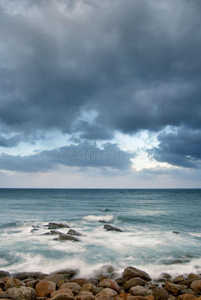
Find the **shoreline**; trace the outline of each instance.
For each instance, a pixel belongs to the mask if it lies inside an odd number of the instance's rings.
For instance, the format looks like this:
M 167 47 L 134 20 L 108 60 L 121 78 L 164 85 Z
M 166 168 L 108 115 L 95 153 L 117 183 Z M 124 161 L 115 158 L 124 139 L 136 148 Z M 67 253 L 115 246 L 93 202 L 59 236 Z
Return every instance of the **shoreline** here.
M 127 267 L 119 277 L 112 265 L 106 265 L 91 278 L 87 278 L 79 277 L 79 270 L 70 268 L 57 271 L 49 274 L 45 274 L 41 272 L 21 272 L 11 274 L 0 269 L 0 299 L 25 300 L 113 300 L 173 300 L 175 299 L 182 300 L 201 299 L 201 274 L 190 273 L 186 275 L 181 275 L 174 277 L 167 273 L 163 273 L 156 279 L 151 278 L 146 272 L 132 266 Z

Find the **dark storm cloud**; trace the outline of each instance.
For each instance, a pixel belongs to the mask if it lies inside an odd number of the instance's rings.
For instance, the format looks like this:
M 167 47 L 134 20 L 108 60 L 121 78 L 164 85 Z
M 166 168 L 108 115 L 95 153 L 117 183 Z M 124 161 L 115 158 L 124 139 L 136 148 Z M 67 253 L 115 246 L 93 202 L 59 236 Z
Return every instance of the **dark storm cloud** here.
M 83 144 L 77 145 L 72 145 L 63 147 L 49 151 L 42 151 L 35 155 L 22 156 L 18 156 L 3 154 L 0 155 L 0 165 L 2 170 L 16 171 L 23 172 L 45 172 L 49 170 L 54 169 L 59 165 L 82 168 L 90 167 L 103 168 L 115 171 L 116 170 L 128 170 L 131 166 L 131 158 L 133 157 L 133 153 L 129 153 L 120 149 L 117 144 L 106 143 L 102 149 L 98 148 L 94 143 L 84 142 Z
M 5 137 L 0 135 L 0 147 L 6 147 L 4 148 L 15 147 L 21 140 L 21 136 L 17 135 L 19 136 L 15 136 L 10 138 L 5 138 Z
M 184 126 L 195 130 L 201 126 L 201 75 L 200 0 L 183 0 L 175 1 L 155 0 L 147 1 L 143 0 L 87 1 L 82 0 L 18 1 L 17 6 L 13 0 L 0 2 L 0 122 L 12 132 L 19 132 L 26 138 L 41 130 L 49 131 L 55 128 L 68 133 L 74 133 L 75 122 L 80 116 L 83 110 L 87 111 L 94 110 L 98 112 L 98 116 L 94 122 L 90 123 L 83 121 L 77 128 L 83 138 L 91 140 L 102 139 L 110 139 L 115 130 L 131 134 L 143 129 L 158 131 L 168 125 L 176 126 Z M 185 155 L 180 152 L 180 158 L 185 160 Z M 162 161 L 162 150 L 167 151 L 162 146 L 160 157 Z
M 197 130 L 193 131 L 186 128 L 180 128 L 177 132 L 173 133 L 165 133 L 161 134 L 158 138 L 160 143 L 158 147 L 150 151 L 150 152 L 157 161 L 162 162 L 166 162 L 172 165 L 181 166 L 181 167 L 198 168 L 201 166 L 201 130 Z

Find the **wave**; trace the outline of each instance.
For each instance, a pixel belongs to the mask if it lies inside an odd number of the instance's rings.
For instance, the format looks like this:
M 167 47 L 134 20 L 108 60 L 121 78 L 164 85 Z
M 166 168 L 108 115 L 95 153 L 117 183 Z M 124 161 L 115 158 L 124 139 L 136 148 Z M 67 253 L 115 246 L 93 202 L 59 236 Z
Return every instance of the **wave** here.
M 100 211 L 105 212 L 111 212 L 113 210 L 106 208 L 102 208 L 104 209 L 99 209 Z
M 85 216 L 84 219 L 84 220 L 91 221 L 99 221 L 103 220 L 107 222 L 111 221 L 115 218 L 114 217 L 113 215 L 87 215 L 89 216 Z

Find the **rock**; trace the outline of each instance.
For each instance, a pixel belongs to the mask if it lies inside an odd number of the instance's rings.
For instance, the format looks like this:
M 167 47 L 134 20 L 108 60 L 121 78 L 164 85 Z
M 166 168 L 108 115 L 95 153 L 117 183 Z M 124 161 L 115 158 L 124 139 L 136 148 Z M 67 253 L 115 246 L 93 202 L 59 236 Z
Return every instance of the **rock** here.
M 12 277 L 17 279 L 22 280 L 29 278 L 40 279 L 42 279 L 48 275 L 49 274 L 45 274 L 40 272 L 18 272 L 20 273 L 16 273 L 12 274 Z
M 84 284 L 81 288 L 81 292 L 86 292 L 84 291 L 88 292 L 92 292 L 92 291 L 94 287 L 94 285 L 88 282 L 89 283 Z
M 73 282 L 74 282 L 78 284 L 82 287 L 84 284 L 89 283 L 89 281 L 83 278 L 77 278 L 72 281 Z
M 73 300 L 74 298 L 75 297 L 70 294 L 61 294 L 57 295 L 50 299 L 53 300 Z
M 78 296 L 78 294 L 81 289 L 80 285 L 76 284 L 78 283 L 72 282 L 67 282 L 69 283 L 64 283 L 64 284 L 60 286 L 59 290 L 66 289 L 70 289 L 76 297 L 77 294 Z
M 151 295 L 152 293 L 152 291 L 145 288 L 146 287 L 140 286 L 139 285 L 131 288 L 130 287 L 129 293 L 134 296 L 144 296 Z
M 57 274 L 63 274 L 64 278 L 69 279 L 70 279 L 79 274 L 80 270 L 79 272 L 79 269 L 73 269 L 67 268 L 65 269 L 57 270 L 57 271 L 50 273 L 50 275 Z
M 109 288 L 110 288 L 118 292 L 119 292 L 121 288 L 120 287 L 116 282 L 115 280 L 111 279 L 104 279 L 106 280 L 102 280 L 99 284 L 100 287 Z
M 128 296 L 127 300 L 146 300 L 148 299 L 142 296 Z
M 192 280 L 192 282 L 196 280 L 201 280 L 201 276 L 198 274 L 193 273 L 189 273 L 188 278 L 187 276 L 187 280 Z
M 168 298 L 168 294 L 167 290 L 161 288 L 157 288 L 153 290 L 153 293 L 155 300 L 167 300 Z
M 112 265 L 105 265 L 100 268 L 101 269 L 95 270 L 93 272 L 93 277 L 97 278 L 104 277 L 111 278 L 115 276 L 116 274 L 115 270 L 116 272 L 116 270 L 114 266 Z
M 176 296 L 180 293 L 181 290 L 186 288 L 186 287 L 185 285 L 181 285 L 168 282 L 166 282 L 165 285 L 165 289 L 171 293 Z
M 77 300 L 95 300 L 95 296 L 90 292 L 81 292 L 81 293 L 73 299 Z
M 190 286 L 190 287 L 195 293 L 200 294 L 201 294 L 201 280 L 196 280 L 192 282 Z
M 130 288 L 138 285 L 139 286 L 145 286 L 146 282 L 142 279 L 140 277 L 137 277 L 133 278 L 127 281 L 124 285 L 124 289 L 126 290 L 130 289 Z
M 34 289 L 29 287 L 23 287 L 25 286 L 18 288 L 15 287 L 11 288 L 10 287 L 7 291 L 7 292 L 9 296 L 13 296 L 18 300 L 35 300 L 36 296 L 36 293 Z
M 67 234 L 72 235 L 78 236 L 82 236 L 83 235 L 75 230 L 71 229 L 69 229 L 67 233 Z
M 50 230 L 50 232 L 47 232 L 42 235 L 56 235 L 63 234 L 59 231 L 55 230 Z
M 182 275 L 180 275 L 176 277 L 173 279 L 174 284 L 175 282 L 176 284 L 181 282 L 185 280 L 184 276 Z
M 191 294 L 184 294 L 177 297 L 178 300 L 187 300 L 196 299 L 194 298 L 198 299 L 197 298 L 195 295 Z
M 52 298 L 57 295 L 66 294 L 70 297 L 74 299 L 74 295 L 71 289 L 67 288 L 63 288 L 65 289 L 58 290 L 51 293 L 51 298 Z
M 2 270 L 0 270 L 0 278 L 3 277 L 10 277 L 10 273 Z
M 104 220 L 99 220 L 100 223 L 108 223 Z
M 132 278 L 139 277 L 147 281 L 150 281 L 151 279 L 149 275 L 145 272 L 136 268 L 132 267 L 129 267 L 125 269 L 123 273 L 123 278 L 126 280 L 128 280 Z
M 55 240 L 63 241 L 64 240 L 77 241 L 77 242 L 80 241 L 79 239 L 71 235 L 67 234 L 59 234 L 59 237 L 54 239 Z
M 49 222 L 51 223 L 48 223 L 48 229 L 53 229 L 64 228 L 68 228 L 71 227 L 66 224 L 60 223 Z
M 117 292 L 112 289 L 108 288 L 106 288 L 104 289 L 96 295 L 95 299 L 98 300 L 113 300 L 113 297 L 117 295 Z
M 120 294 L 115 296 L 114 299 L 115 300 L 127 300 L 129 294 L 127 293 L 122 293 Z
M 148 300 L 154 300 L 154 296 L 153 295 L 149 295 L 144 297 Z
M 17 279 L 13 278 L 9 278 L 6 282 L 5 287 L 4 287 L 6 291 L 9 287 L 10 288 L 14 287 L 18 288 L 22 286 L 26 286 L 24 285 L 26 284 L 21 281 Z
M 35 289 L 36 291 L 36 295 L 39 297 L 47 297 L 53 292 L 56 290 L 56 284 L 53 282 L 47 280 L 43 280 L 41 281 L 37 284 Z
M 181 232 L 177 231 L 173 231 L 174 234 L 179 234 Z
M 35 288 L 36 284 L 37 285 L 39 281 L 38 279 L 36 280 L 31 280 L 26 283 L 27 288 L 28 287 Z
M 44 280 L 47 280 L 55 283 L 56 284 L 64 278 L 64 275 L 62 274 L 51 274 L 53 275 L 49 275 L 44 278 Z
M 119 228 L 112 226 L 108 224 L 106 224 L 105 226 L 104 224 L 104 229 L 106 229 L 108 231 L 115 231 L 122 232 L 124 231 Z

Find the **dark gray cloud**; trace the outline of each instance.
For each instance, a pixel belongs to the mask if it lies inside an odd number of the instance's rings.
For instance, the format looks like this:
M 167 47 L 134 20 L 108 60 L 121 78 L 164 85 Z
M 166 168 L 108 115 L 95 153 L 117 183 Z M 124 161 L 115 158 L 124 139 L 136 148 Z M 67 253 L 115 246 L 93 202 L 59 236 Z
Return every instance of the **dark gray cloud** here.
M 0 123 L 9 133 L 19 132 L 25 140 L 30 139 L 40 131 L 49 131 L 56 129 L 66 133 L 80 132 L 80 138 L 89 140 L 110 139 L 115 129 L 131 135 L 142 129 L 159 131 L 168 125 L 178 127 L 182 126 L 194 130 L 201 128 L 201 77 L 200 0 L 181 0 L 177 1 L 153 0 L 149 1 L 139 0 L 92 1 L 88 0 L 54 0 L 46 1 L 22 0 L 18 1 L 0 2 Z M 180 151 L 172 158 L 164 158 L 165 152 L 170 153 L 164 145 L 160 136 L 160 147 L 155 153 L 155 158 L 173 163 L 177 160 L 179 165 L 191 165 L 185 154 Z M 75 128 L 75 122 L 80 116 L 83 110 L 96 110 L 98 115 L 94 122 L 80 121 Z M 176 139 L 168 139 L 169 144 L 176 143 Z M 194 159 L 199 158 L 192 152 Z
M 158 138 L 160 143 L 158 147 L 150 151 L 150 152 L 157 161 L 162 162 L 166 162 L 170 164 L 183 167 L 194 168 L 199 168 L 201 165 L 201 130 L 197 130 L 193 131 L 183 127 L 178 129 L 176 133 L 168 133 L 168 132 L 161 134 Z
M 98 148 L 94 143 L 88 142 L 84 142 L 83 144 L 77 145 L 72 145 L 59 148 L 48 151 L 42 151 L 37 154 L 33 155 L 21 156 L 17 156 L 5 154 L 0 154 L 0 165 L 2 170 L 16 171 L 23 172 L 45 172 L 55 168 L 59 165 L 82 168 L 93 167 L 98 168 L 102 168 L 115 171 L 122 170 L 128 170 L 131 166 L 131 159 L 135 154 L 123 151 L 119 148 L 117 144 L 113 144 L 109 143 L 105 144 L 102 149 Z
M 11 147 L 15 147 L 21 140 L 21 136 L 19 135 L 13 137 L 7 138 L 3 137 L 5 136 L 0 135 L 0 147 L 10 148 Z

